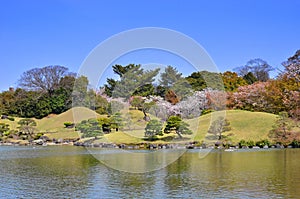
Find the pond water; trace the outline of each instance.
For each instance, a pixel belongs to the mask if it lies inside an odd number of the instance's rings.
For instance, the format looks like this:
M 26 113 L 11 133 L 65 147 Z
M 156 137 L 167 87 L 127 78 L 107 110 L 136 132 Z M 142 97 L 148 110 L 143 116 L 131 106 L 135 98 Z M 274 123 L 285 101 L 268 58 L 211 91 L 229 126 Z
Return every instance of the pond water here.
M 152 172 L 140 173 L 131 173 L 115 170 L 98 161 L 85 148 L 69 146 L 26 147 L 0 146 L 0 198 L 300 198 L 300 149 L 282 149 L 240 150 L 232 152 L 226 152 L 219 150 L 212 151 L 204 157 L 199 156 L 199 150 L 189 150 L 172 163 L 165 167 Z M 157 161 L 138 162 L 126 156 L 122 156 L 119 150 L 109 149 L 111 150 L 95 149 L 99 153 L 105 152 L 111 157 L 118 156 L 118 162 L 129 162 L 133 167 L 137 164 L 157 164 Z M 172 156 L 173 150 L 162 150 L 164 154 Z M 145 151 L 141 154 L 153 153 Z

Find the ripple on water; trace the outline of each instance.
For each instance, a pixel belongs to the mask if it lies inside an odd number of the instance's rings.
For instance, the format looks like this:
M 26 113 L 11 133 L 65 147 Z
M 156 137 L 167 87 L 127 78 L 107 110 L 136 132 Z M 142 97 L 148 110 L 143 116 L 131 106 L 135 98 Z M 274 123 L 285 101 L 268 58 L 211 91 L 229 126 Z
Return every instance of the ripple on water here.
M 82 147 L 44 147 L 33 149 L 29 147 L 0 147 L 0 167 L 1 179 L 0 198 L 287 198 L 295 198 L 300 195 L 300 175 L 298 171 L 300 162 L 299 158 L 300 150 L 295 149 L 242 152 L 235 152 L 231 153 L 216 151 L 210 153 L 204 158 L 199 158 L 198 151 L 192 151 L 185 154 L 176 161 L 164 168 L 156 171 L 146 173 L 136 174 L 114 170 L 100 163 Z

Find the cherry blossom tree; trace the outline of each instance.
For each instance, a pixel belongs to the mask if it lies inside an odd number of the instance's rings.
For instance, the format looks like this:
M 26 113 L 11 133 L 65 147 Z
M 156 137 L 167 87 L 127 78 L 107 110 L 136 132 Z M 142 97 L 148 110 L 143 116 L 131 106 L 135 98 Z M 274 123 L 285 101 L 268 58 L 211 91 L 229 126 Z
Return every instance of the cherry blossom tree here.
M 296 82 L 299 90 L 300 90 L 300 50 L 298 50 L 294 55 L 289 58 L 288 59 L 288 60 L 282 63 L 285 69 L 281 74 L 281 76 L 282 76 L 286 75 L 288 78 L 295 79 Z

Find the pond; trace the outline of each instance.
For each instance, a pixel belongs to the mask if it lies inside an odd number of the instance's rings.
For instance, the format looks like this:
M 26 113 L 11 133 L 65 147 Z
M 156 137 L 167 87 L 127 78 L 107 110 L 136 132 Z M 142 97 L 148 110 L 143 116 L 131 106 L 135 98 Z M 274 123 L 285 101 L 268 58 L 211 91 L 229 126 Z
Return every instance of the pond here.
M 134 156 L 122 155 L 123 151 L 115 149 L 94 149 L 89 151 L 82 147 L 66 146 L 28 147 L 0 146 L 0 185 L 0 198 L 209 198 L 298 198 L 300 194 L 300 149 L 245 149 L 232 152 L 226 152 L 222 150 L 214 150 L 203 156 L 201 150 L 188 150 L 183 153 L 165 149 L 157 153 L 150 151 L 129 152 L 147 156 L 151 154 L 152 162 L 146 157 L 144 162 L 140 157 L 137 162 Z M 116 159 L 113 163 L 123 165 L 126 161 L 126 166 L 134 170 L 136 164 L 147 168 L 153 164 L 161 164 L 156 156 L 174 157 L 174 153 L 181 154 L 177 159 L 165 166 L 153 171 L 142 173 L 135 173 L 116 170 L 108 164 L 99 161 L 93 156 L 89 154 L 92 153 Z

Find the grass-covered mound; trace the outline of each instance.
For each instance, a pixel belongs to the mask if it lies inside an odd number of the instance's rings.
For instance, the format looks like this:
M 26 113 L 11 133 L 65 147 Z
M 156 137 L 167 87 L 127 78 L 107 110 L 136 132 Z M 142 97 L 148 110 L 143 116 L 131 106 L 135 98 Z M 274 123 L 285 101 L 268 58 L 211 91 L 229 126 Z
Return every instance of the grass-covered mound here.
M 227 110 L 224 114 L 230 123 L 231 130 L 223 133 L 223 135 L 227 136 L 233 142 L 237 142 L 243 139 L 246 140 L 258 141 L 264 139 L 268 139 L 268 134 L 275 122 L 277 117 L 276 115 L 262 112 L 253 112 L 238 110 Z M 207 133 L 212 120 L 212 115 L 213 113 L 209 113 L 211 114 L 204 115 L 194 119 L 188 120 L 187 121 L 190 125 L 190 129 L 197 129 L 195 135 L 194 140 L 199 141 L 204 140 L 207 135 L 210 136 Z
M 50 115 L 40 120 L 38 120 L 38 124 L 37 128 L 38 128 L 40 132 L 46 132 L 46 136 L 50 138 L 63 139 L 69 138 L 70 139 L 78 138 L 79 137 L 78 132 L 75 132 L 74 128 L 66 128 L 64 124 L 66 122 L 77 123 L 83 120 L 86 120 L 90 118 L 103 117 L 94 111 L 90 109 L 83 107 L 74 107 L 65 112 L 58 115 Z
M 268 139 L 268 134 L 276 120 L 277 115 L 260 112 L 253 112 L 238 110 L 230 110 L 225 112 L 225 116 L 230 121 L 231 130 L 223 133 L 223 135 L 228 137 L 233 143 L 238 143 L 241 139 L 246 140 L 258 141 L 264 139 Z M 50 138 L 61 139 L 74 139 L 79 138 L 79 135 L 74 128 L 66 128 L 64 124 L 66 122 L 78 123 L 79 122 L 91 118 L 108 117 L 105 115 L 100 115 L 90 109 L 82 107 L 76 107 L 58 115 L 50 115 L 42 119 L 36 120 L 37 124 L 36 128 Z M 126 110 L 126 112 L 122 111 L 122 115 L 127 115 L 127 120 L 130 119 L 130 125 L 124 125 L 122 130 L 117 131 L 113 130 L 110 134 L 103 135 L 97 142 L 125 143 L 137 143 L 145 142 L 144 137 L 144 130 L 147 122 L 143 120 L 143 112 L 136 110 Z M 191 135 L 183 135 L 187 139 L 181 140 L 185 142 L 192 141 L 203 141 L 209 134 L 207 133 L 212 121 L 213 112 L 193 119 L 183 120 L 191 126 L 189 127 L 194 133 Z M 159 138 L 161 139 L 154 141 L 159 143 L 170 142 L 180 142 L 180 140 L 172 139 L 171 135 L 167 134 Z M 18 121 L 22 118 L 14 118 L 14 121 L 6 120 L 1 121 L 10 125 L 10 129 L 17 129 L 18 125 Z M 156 119 L 152 115 L 151 119 Z M 163 139 L 170 137 L 171 139 Z

